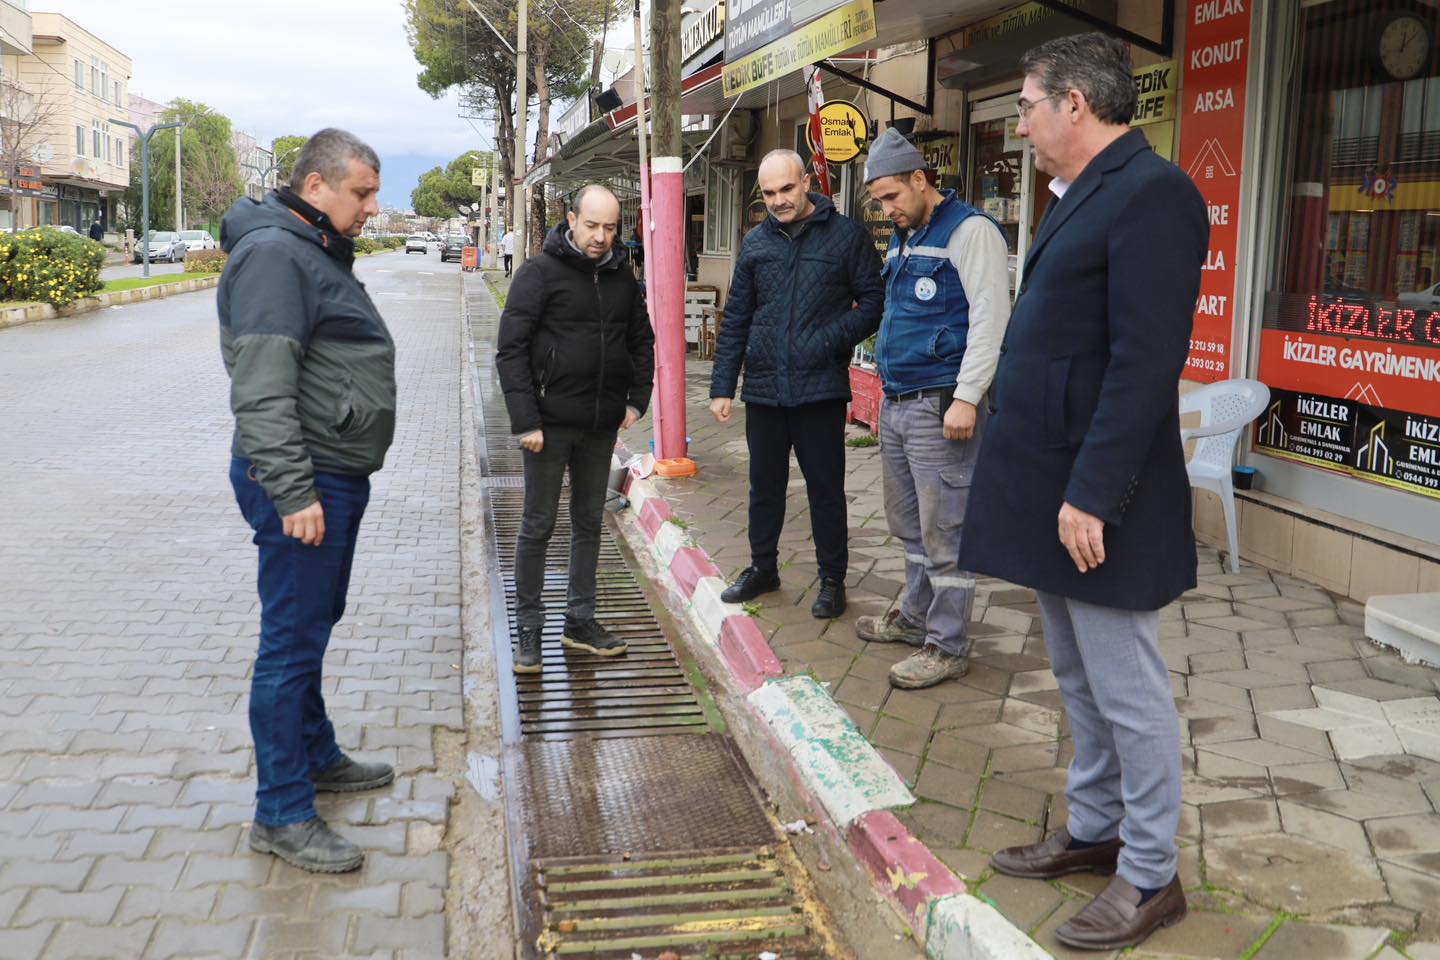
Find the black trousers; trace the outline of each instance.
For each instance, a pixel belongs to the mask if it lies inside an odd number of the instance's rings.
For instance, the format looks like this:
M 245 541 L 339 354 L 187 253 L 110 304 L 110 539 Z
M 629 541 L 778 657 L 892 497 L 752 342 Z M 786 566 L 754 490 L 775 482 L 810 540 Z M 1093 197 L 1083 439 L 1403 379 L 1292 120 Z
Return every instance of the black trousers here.
M 524 512 L 515 552 L 516 618 L 519 627 L 541 627 L 545 621 L 546 609 L 543 599 L 547 549 L 557 518 L 565 473 L 569 470 L 571 535 L 566 616 L 575 619 L 593 619 L 596 607 L 596 577 L 610 465 L 618 431 L 612 430 L 594 431 L 548 424 L 544 429 L 544 447 L 539 453 L 523 450 L 524 488 Z
M 819 576 L 844 580 L 848 567 L 848 511 L 844 489 L 845 467 L 844 432 L 846 400 L 838 399 L 791 407 L 746 404 L 746 435 L 750 456 L 749 536 L 753 566 L 769 570 L 777 567 L 778 547 L 787 505 L 790 459 L 792 448 L 805 480 Z
M 503 254 L 503 259 L 505 272 L 505 276 L 510 277 L 512 270 L 513 254 Z

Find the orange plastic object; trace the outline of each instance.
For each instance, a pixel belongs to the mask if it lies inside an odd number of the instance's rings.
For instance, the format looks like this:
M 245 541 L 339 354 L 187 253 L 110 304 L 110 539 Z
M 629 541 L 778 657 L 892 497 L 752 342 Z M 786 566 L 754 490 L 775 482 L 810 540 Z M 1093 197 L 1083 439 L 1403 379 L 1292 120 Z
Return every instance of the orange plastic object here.
M 692 477 L 697 474 L 697 467 L 693 460 L 686 458 L 674 458 L 655 461 L 654 475 L 667 478 Z
M 478 269 L 478 258 L 479 248 L 475 246 L 464 246 L 462 256 L 462 270 L 474 270 Z

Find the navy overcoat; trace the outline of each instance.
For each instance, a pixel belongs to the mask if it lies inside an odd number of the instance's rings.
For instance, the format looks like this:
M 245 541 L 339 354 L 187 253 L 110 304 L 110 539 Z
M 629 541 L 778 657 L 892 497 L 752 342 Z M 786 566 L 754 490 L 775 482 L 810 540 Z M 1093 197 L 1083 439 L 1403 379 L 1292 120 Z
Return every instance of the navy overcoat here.
M 1080 601 L 1131 610 L 1157 610 L 1196 584 L 1196 564 L 1190 492 L 1180 435 L 1177 382 L 1184 367 L 1208 240 L 1207 205 L 1186 173 L 1153 152 L 1142 133 L 1131 130 L 1094 158 L 1061 198 L 1051 200 L 1029 254 L 991 391 L 991 408 L 971 491 L 959 561 L 961 568 Z M 1106 562 L 1082 575 L 1058 539 L 1057 515 L 1064 502 L 1104 520 Z

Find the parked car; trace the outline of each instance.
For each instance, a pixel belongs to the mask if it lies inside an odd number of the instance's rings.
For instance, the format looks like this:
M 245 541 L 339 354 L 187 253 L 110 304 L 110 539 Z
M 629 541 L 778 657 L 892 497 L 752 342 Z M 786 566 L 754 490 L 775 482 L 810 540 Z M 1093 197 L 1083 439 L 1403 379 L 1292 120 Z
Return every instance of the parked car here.
M 463 262 L 464 248 L 469 245 L 468 239 L 462 236 L 449 236 L 446 241 L 441 251 L 441 262 L 452 260 Z
M 1420 310 L 1435 310 L 1440 309 L 1440 283 L 1411 292 L 1403 293 L 1398 296 L 1399 307 Z
M 183 261 L 188 246 L 178 233 L 171 231 L 160 231 L 150 233 L 149 244 L 149 259 L 153 262 L 163 261 L 173 263 Z M 143 242 L 137 245 L 134 262 L 138 263 L 143 261 Z
M 57 229 L 61 232 L 79 236 L 80 232 L 76 229 L 68 225 L 60 225 Z
M 417 234 L 406 237 L 405 248 L 405 254 L 417 251 L 423 254 L 428 254 L 429 242 L 425 236 Z
M 204 250 L 219 249 L 219 245 L 209 232 L 201 230 L 188 230 L 180 232 L 180 237 L 186 243 L 187 252 Z

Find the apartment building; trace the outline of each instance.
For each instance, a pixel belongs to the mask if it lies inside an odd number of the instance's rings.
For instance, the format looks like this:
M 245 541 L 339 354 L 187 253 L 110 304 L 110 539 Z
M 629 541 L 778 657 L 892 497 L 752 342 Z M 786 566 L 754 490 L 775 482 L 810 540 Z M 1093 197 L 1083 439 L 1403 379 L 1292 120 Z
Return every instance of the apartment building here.
M 275 171 L 272 167 L 273 159 L 273 151 L 259 143 L 255 135 L 236 130 L 232 135 L 232 143 L 236 156 L 240 174 L 245 185 L 246 195 L 256 199 L 262 199 L 266 193 L 276 185 Z
M 129 141 L 124 128 L 110 121 L 129 117 L 128 87 L 132 66 L 132 59 L 60 13 L 30 12 L 30 51 L 10 56 L 6 46 L 5 76 L 28 91 L 32 109 L 47 117 L 30 152 L 35 176 L 27 182 L 34 189 L 13 198 L 22 225 L 68 225 L 84 233 L 97 217 L 108 230 L 121 195 L 130 182 Z M 24 6 L 14 0 L 0 0 L 0 25 L 12 43 L 16 38 L 2 19 Z

